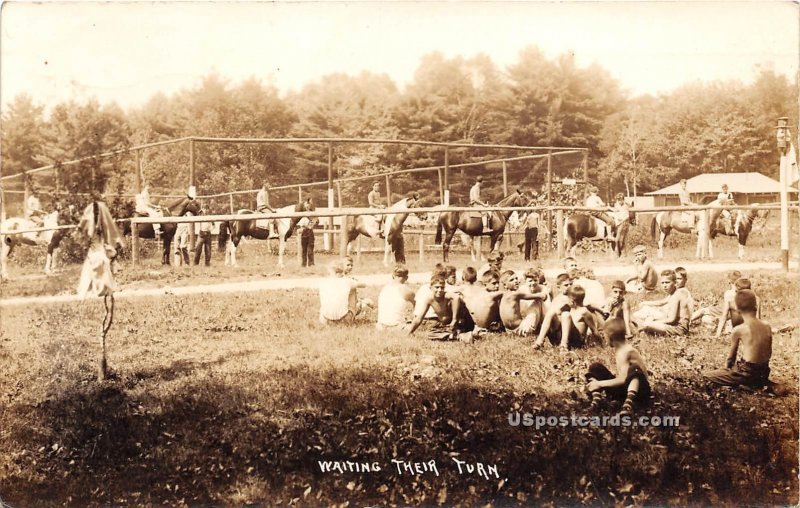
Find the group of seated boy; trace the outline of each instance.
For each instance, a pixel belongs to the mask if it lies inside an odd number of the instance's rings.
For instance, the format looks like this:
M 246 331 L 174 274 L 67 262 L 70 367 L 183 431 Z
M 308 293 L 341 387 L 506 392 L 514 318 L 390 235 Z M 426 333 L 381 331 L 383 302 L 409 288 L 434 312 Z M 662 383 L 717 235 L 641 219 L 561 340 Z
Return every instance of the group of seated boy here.
M 648 400 L 650 391 L 646 367 L 641 354 L 628 341 L 638 331 L 676 337 L 687 336 L 692 322 L 716 323 L 716 337 L 720 337 L 727 323 L 731 321 L 732 341 L 726 368 L 706 373 L 706 379 L 717 385 L 761 387 L 768 384 L 772 329 L 759 319 L 758 302 L 750 282 L 737 271 L 728 274 L 730 288 L 724 292 L 721 305 L 695 309 L 696 304 L 687 287 L 687 271 L 680 267 L 661 271 L 657 281 L 666 296 L 657 300 L 644 300 L 634 313 L 625 297 L 632 280 L 612 282 L 608 299 L 600 283 L 585 276 L 573 258 L 566 258 L 563 272 L 557 276 L 551 290 L 540 267 L 531 267 L 519 276 L 514 270 L 503 270 L 503 254 L 493 254 L 481 269 L 465 267 L 458 282 L 456 266 L 437 264 L 428 283 L 415 290 L 408 283 L 408 269 L 402 265 L 394 266 L 391 282 L 382 288 L 378 297 L 376 327 L 381 330 L 400 329 L 411 335 L 424 328 L 431 339 L 469 342 L 487 332 L 507 332 L 534 338 L 533 348 L 541 348 L 547 342 L 565 349 L 584 346 L 593 339 L 606 342 L 616 350 L 617 376 L 600 363 L 592 364 L 586 376 L 588 390 L 595 406 L 605 395 L 623 400 L 622 413 L 630 413 L 634 403 Z M 353 266 L 352 259 L 347 258 L 331 263 L 331 276 L 320 285 L 320 323 L 351 322 L 366 308 L 374 305 L 357 297 L 356 290 L 365 286 L 349 276 Z M 650 263 L 641 274 L 647 280 L 646 291 L 656 288 L 651 279 L 655 268 Z M 646 258 L 643 252 L 637 256 L 637 263 Z M 742 359 L 736 360 L 741 345 Z

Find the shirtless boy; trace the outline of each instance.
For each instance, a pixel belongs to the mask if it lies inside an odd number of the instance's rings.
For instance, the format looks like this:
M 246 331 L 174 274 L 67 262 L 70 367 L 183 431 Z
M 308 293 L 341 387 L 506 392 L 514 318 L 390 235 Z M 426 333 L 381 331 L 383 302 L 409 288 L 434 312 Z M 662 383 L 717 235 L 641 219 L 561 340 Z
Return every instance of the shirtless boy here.
M 677 292 L 677 287 L 675 281 L 675 272 L 672 270 L 665 270 L 661 272 L 660 283 L 663 291 L 669 295 L 667 302 L 664 307 L 664 316 L 645 320 L 638 320 L 634 315 L 634 323 L 638 326 L 640 330 L 657 334 L 663 334 L 673 336 L 686 336 L 688 332 L 689 321 L 688 306 L 685 293 L 681 292 Z
M 433 328 L 447 330 L 447 338 L 457 339 L 460 333 L 469 331 L 463 320 L 459 319 L 462 303 L 461 298 L 458 294 L 445 291 L 445 280 L 440 274 L 431 278 L 429 286 L 431 291 L 423 296 L 423 300 L 417 300 L 412 323 L 408 327 L 409 335 L 413 334 L 420 326 L 429 308 L 434 310 L 437 324 Z
M 744 322 L 733 329 L 731 340 L 731 348 L 726 361 L 726 368 L 708 372 L 703 375 L 714 384 L 726 386 L 737 386 L 762 387 L 769 383 L 768 377 L 770 372 L 769 363 L 772 351 L 772 333 L 770 325 L 756 317 L 758 307 L 755 293 L 750 290 L 743 290 L 735 294 L 734 301 L 742 316 Z M 737 361 L 737 354 L 741 345 L 742 358 Z
M 499 290 L 499 274 L 493 270 L 490 270 L 481 277 L 482 286 L 475 285 L 464 289 L 462 293 L 466 307 L 474 322 L 476 332 L 492 328 L 497 330 L 501 325 L 499 309 L 500 305 L 500 300 L 505 292 Z
M 626 280 L 626 291 L 633 293 L 639 293 L 647 291 L 651 291 L 656 288 L 658 281 L 658 274 L 654 265 L 647 259 L 646 252 L 646 248 L 642 245 L 638 245 L 633 249 L 634 258 L 634 262 L 636 266 L 636 276 L 630 278 Z
M 631 322 L 631 312 L 629 303 L 625 298 L 625 284 L 622 280 L 617 280 L 612 283 L 611 290 L 611 294 L 606 301 L 606 303 L 601 310 L 606 321 L 613 319 L 619 319 L 625 324 L 625 339 L 633 337 L 633 326 Z
M 605 334 L 610 344 L 615 350 L 615 360 L 618 374 L 614 376 L 602 363 L 596 362 L 591 365 L 585 377 L 588 383 L 586 388 L 592 398 L 592 407 L 597 407 L 601 401 L 604 395 L 617 400 L 624 400 L 620 415 L 632 415 L 634 403 L 646 403 L 650 396 L 651 390 L 647 376 L 647 369 L 641 354 L 625 339 L 626 331 L 625 325 L 620 319 L 612 318 L 606 322 L 604 328 Z
M 513 332 L 519 335 L 526 335 L 533 334 L 538 323 L 535 313 L 523 313 L 520 306 L 521 300 L 532 300 L 537 299 L 542 300 L 546 297 L 546 293 L 540 292 L 531 292 L 529 285 L 521 287 L 519 277 L 512 271 L 506 271 L 501 277 L 501 284 L 506 291 L 501 298 L 499 310 L 501 320 L 507 331 Z

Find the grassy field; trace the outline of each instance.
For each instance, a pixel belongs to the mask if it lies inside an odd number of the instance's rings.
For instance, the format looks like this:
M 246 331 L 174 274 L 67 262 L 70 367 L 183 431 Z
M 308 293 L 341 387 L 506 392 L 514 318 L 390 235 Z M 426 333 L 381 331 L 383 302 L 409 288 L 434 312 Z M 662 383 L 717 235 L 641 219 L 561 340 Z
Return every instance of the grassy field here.
M 782 505 L 798 503 L 798 333 L 775 336 L 771 378 L 784 386 L 781 394 L 706 389 L 699 372 L 723 364 L 729 343 L 697 328 L 688 340 L 637 338 L 652 374 L 656 403 L 639 414 L 680 417 L 679 428 L 514 427 L 508 424 L 509 412 L 517 410 L 545 416 L 593 415 L 582 393 L 582 374 L 593 360 L 611 361 L 612 351 L 596 346 L 563 354 L 552 349 L 534 352 L 528 339 L 495 335 L 472 344 L 435 342 L 374 330 L 372 320 L 349 327 L 323 327 L 316 324 L 317 296 L 309 290 L 119 300 L 109 339 L 109 360 L 114 376 L 103 384 L 95 381 L 102 305 L 100 301 L 4 309 L 0 345 L 0 498 L 11 506 L 190 505 L 409 505 L 647 504 Z M 798 283 L 779 274 L 759 273 L 751 275 L 763 302 L 765 318 L 777 325 L 797 320 Z M 690 274 L 690 288 L 700 301 L 721 293 L 721 276 Z M 321 472 L 321 459 L 378 463 L 381 472 Z M 398 473 L 391 459 L 436 463 L 439 475 Z M 454 460 L 495 465 L 500 478 L 459 473 Z M 245 268 L 241 277 L 261 275 L 256 268 Z M 363 293 L 374 298 L 379 288 L 367 288 Z

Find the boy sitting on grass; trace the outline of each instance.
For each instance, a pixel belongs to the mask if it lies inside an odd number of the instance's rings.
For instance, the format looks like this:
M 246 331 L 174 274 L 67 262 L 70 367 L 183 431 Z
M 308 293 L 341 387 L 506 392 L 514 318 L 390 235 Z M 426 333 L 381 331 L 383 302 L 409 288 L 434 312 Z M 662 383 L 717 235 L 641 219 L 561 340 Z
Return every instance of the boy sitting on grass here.
M 605 324 L 604 328 L 605 334 L 610 344 L 615 350 L 615 358 L 617 369 L 616 377 L 602 363 L 596 362 L 591 365 L 585 377 L 588 383 L 586 388 L 590 395 L 592 402 L 592 407 L 598 407 L 604 395 L 615 400 L 624 400 L 620 415 L 632 415 L 634 403 L 642 404 L 649 400 L 651 391 L 647 375 L 647 368 L 641 355 L 631 344 L 626 341 L 626 331 L 625 324 L 621 319 L 611 318 Z
M 683 267 L 676 267 L 674 271 L 675 271 L 676 275 L 676 286 L 678 291 L 686 292 L 685 294 L 689 311 L 689 315 L 692 316 L 693 315 L 696 304 L 694 299 L 687 287 L 688 281 L 688 274 L 687 270 Z
M 475 285 L 462 290 L 465 305 L 475 324 L 475 334 L 490 330 L 497 331 L 501 328 L 500 311 L 499 312 L 500 301 L 503 296 L 504 292 L 499 290 L 499 274 L 493 270 L 488 270 L 481 278 L 482 286 Z
M 503 273 L 501 277 L 501 284 L 505 290 L 500 301 L 499 312 L 502 323 L 507 331 L 512 332 L 522 336 L 535 333 L 535 329 L 538 324 L 537 312 L 526 312 L 524 316 L 521 307 L 521 300 L 543 300 L 547 294 L 540 292 L 531 292 L 529 285 L 521 288 L 519 278 L 514 271 L 509 270 Z
M 380 330 L 402 326 L 406 324 L 409 307 L 413 306 L 415 293 L 407 283 L 408 277 L 408 269 L 404 266 L 399 264 L 394 267 L 392 275 L 392 282 L 383 287 L 378 298 L 378 307 L 376 328 Z
M 625 298 L 625 283 L 621 280 L 617 280 L 612 283 L 611 290 L 611 294 L 606 301 L 605 305 L 602 307 L 601 312 L 606 322 L 611 319 L 621 319 L 625 325 L 625 339 L 633 338 L 633 326 L 631 322 L 631 312 L 629 303 Z
M 656 269 L 652 262 L 647 259 L 646 252 L 646 248 L 642 245 L 638 245 L 633 249 L 634 258 L 634 262 L 636 266 L 636 276 L 630 278 L 626 280 L 626 291 L 633 293 L 642 293 L 648 291 L 652 291 L 656 288 L 658 281 L 658 274 Z
M 722 309 L 715 335 L 716 338 L 720 338 L 726 325 L 729 319 L 731 324 L 731 330 L 743 323 L 743 318 L 735 303 L 735 295 L 744 290 L 752 290 L 752 285 L 749 279 L 745 278 L 738 278 L 734 283 L 734 294 L 728 299 L 723 299 Z M 760 304 L 756 295 L 756 303 L 757 309 L 756 318 L 761 319 Z
M 724 317 L 723 309 L 730 308 L 730 304 L 733 300 L 736 292 L 736 281 L 742 277 L 741 271 L 735 270 L 727 273 L 727 279 L 730 287 L 723 293 L 722 301 L 718 306 L 714 305 L 703 307 L 694 311 L 691 317 L 692 322 L 701 319 L 702 324 L 711 325 Z
M 634 323 L 638 326 L 641 331 L 672 336 L 688 336 L 689 320 L 688 305 L 685 293 L 677 291 L 675 272 L 672 270 L 664 270 L 661 274 L 660 283 L 664 291 L 669 295 L 666 303 L 664 309 L 663 317 L 658 317 L 646 319 L 641 319 L 634 315 Z
M 552 344 L 558 344 L 563 350 L 572 347 L 579 347 L 584 345 L 589 331 L 599 338 L 599 334 L 595 314 L 582 304 L 586 293 L 581 286 L 573 286 L 566 274 L 561 274 L 557 280 L 559 291 L 566 294 L 559 294 L 553 301 L 543 319 L 538 338 L 534 344 L 534 348 L 540 347 L 547 336 Z M 567 279 L 562 281 L 562 275 Z
M 319 290 L 320 302 L 320 311 L 319 320 L 320 324 L 339 323 L 352 323 L 355 319 L 364 309 L 372 307 L 372 302 L 367 299 L 358 299 L 356 289 L 365 288 L 365 284 L 346 276 L 349 272 L 347 259 L 334 260 L 329 265 L 329 276 L 321 281 Z
M 428 337 L 435 340 L 452 339 L 472 340 L 470 333 L 473 326 L 465 312 L 461 298 L 457 293 L 445 291 L 446 282 L 443 276 L 435 275 L 429 283 L 430 293 L 426 293 L 422 300 L 417 299 L 412 322 L 407 328 L 410 336 L 419 328 L 429 309 L 433 309 L 436 317 L 436 322 Z
M 703 375 L 712 383 L 724 386 L 745 386 L 757 388 L 770 384 L 768 378 L 770 373 L 769 362 L 772 352 L 772 331 L 769 324 L 758 319 L 756 315 L 758 308 L 756 296 L 752 290 L 743 290 L 735 294 L 734 301 L 742 316 L 743 323 L 733 329 L 731 341 L 731 348 L 726 361 L 726 368 L 708 372 Z M 742 357 L 737 362 L 737 355 L 740 344 L 742 351 Z

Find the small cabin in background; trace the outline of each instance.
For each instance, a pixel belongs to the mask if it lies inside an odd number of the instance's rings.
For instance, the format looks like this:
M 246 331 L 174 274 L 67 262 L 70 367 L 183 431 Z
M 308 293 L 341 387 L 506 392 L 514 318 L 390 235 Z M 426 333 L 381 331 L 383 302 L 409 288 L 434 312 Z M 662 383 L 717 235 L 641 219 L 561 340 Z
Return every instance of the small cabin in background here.
M 729 192 L 731 192 L 737 204 L 744 205 L 755 203 L 776 203 L 780 201 L 780 182 L 758 172 L 748 172 L 744 173 L 706 173 L 687 179 L 687 187 L 691 195 L 692 201 L 698 204 L 706 204 L 716 199 L 718 194 L 722 191 L 722 185 L 727 184 Z M 678 192 L 681 184 L 677 182 L 672 185 L 652 192 L 646 193 L 645 196 L 652 197 L 654 206 L 679 206 Z M 789 192 L 797 192 L 797 188 L 790 188 Z

